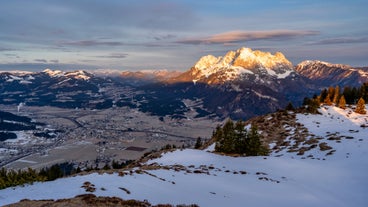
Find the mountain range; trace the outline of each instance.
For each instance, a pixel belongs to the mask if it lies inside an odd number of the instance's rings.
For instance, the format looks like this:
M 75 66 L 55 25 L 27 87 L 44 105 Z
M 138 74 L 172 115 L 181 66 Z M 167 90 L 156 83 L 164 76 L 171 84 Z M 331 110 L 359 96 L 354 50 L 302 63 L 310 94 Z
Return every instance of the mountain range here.
M 207 116 L 230 117 L 239 119 L 247 119 L 254 116 L 275 111 L 284 107 L 290 102 L 296 105 L 300 105 L 305 97 L 311 96 L 326 87 L 339 85 L 341 88 L 345 86 L 358 86 L 364 82 L 368 82 L 368 67 L 354 68 L 350 66 L 319 61 L 304 61 L 294 67 L 292 63 L 280 52 L 273 54 L 247 48 L 241 48 L 235 51 L 230 51 L 223 56 L 217 57 L 210 55 L 202 57 L 186 72 L 156 71 L 121 72 L 117 75 L 105 75 L 80 70 L 69 72 L 47 69 L 41 72 L 0 72 L 0 104 L 17 104 L 22 103 L 39 106 L 49 105 L 58 107 L 98 109 L 127 106 L 133 108 L 159 116 L 170 116 L 174 118 L 185 118 L 185 113 L 192 110 L 198 112 L 198 117 Z M 196 107 L 186 105 L 185 100 L 196 101 Z

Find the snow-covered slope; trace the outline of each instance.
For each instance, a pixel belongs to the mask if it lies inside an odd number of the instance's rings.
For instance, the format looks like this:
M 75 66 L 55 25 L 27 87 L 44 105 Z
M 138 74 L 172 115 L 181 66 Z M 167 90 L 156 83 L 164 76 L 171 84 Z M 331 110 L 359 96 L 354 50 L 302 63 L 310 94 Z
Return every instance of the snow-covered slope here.
M 65 72 L 58 70 L 56 70 L 46 69 L 42 72 L 54 78 L 57 77 L 67 77 L 77 79 L 89 80 L 89 79 L 94 76 L 92 74 L 85 71 L 81 70 L 66 72 Z
M 336 151 L 330 155 L 315 149 L 307 152 L 323 159 L 306 159 L 293 153 L 282 152 L 284 156 L 277 153 L 267 157 L 231 157 L 219 155 L 205 150 L 179 150 L 165 154 L 160 158 L 143 163 L 143 167 L 134 169 L 120 174 L 93 174 L 61 179 L 54 181 L 0 190 L 0 204 L 6 204 L 13 203 L 25 198 L 32 199 L 48 199 L 67 198 L 86 193 L 85 189 L 81 187 L 87 181 L 92 183 L 96 189 L 94 194 L 104 196 L 116 196 L 128 199 L 147 200 L 153 204 L 161 203 L 182 204 L 196 203 L 201 206 L 311 206 L 331 206 L 342 207 L 349 206 L 362 207 L 367 205 L 368 179 L 368 128 L 361 127 L 368 123 L 368 116 L 354 113 L 350 109 L 344 110 L 333 107 L 325 107 L 320 110 L 321 114 L 317 115 L 297 114 L 297 122 L 307 128 L 310 133 L 319 137 L 320 142 L 325 142 Z M 338 135 L 341 139 L 330 139 L 332 134 Z
M 334 64 L 322 61 L 314 60 L 307 60 L 298 64 L 295 68 L 297 72 L 311 80 L 316 84 L 326 87 L 334 85 L 347 86 L 359 86 L 363 83 L 368 81 L 368 68 L 355 68 L 351 66 L 347 65 L 339 64 Z

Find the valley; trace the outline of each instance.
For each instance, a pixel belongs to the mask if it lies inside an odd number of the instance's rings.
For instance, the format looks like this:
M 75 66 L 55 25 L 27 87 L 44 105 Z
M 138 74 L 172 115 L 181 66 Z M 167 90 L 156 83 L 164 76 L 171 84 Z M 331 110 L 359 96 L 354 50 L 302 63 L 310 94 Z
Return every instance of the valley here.
M 39 169 L 54 164 L 66 162 L 70 162 L 83 169 L 90 166 L 95 167 L 102 167 L 113 160 L 121 162 L 128 160 L 136 160 L 144 154 L 153 150 L 158 150 L 167 145 L 179 147 L 185 147 L 192 146 L 199 136 L 203 139 L 208 139 L 214 129 L 220 122 L 220 120 L 206 118 L 194 118 L 197 114 L 194 110 L 186 113 L 187 119 L 174 119 L 170 117 L 154 116 L 132 109 L 125 107 L 113 108 L 100 110 L 66 109 L 47 106 L 42 107 L 32 106 L 24 106 L 17 113 L 17 106 L 3 105 L 0 108 L 5 111 L 12 112 L 18 115 L 26 115 L 39 122 L 46 123 L 45 130 L 58 130 L 57 136 L 52 138 L 42 138 L 34 136 L 32 130 L 28 131 L 17 132 L 19 136 L 17 139 L 1 142 L 0 149 L 0 157 L 1 165 L 9 169 L 23 169 L 28 167 Z

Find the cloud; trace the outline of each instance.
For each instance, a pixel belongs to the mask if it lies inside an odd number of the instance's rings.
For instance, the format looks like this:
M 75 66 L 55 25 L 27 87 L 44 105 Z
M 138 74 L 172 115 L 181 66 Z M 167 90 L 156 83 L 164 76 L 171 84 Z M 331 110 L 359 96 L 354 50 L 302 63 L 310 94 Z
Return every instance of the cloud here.
M 166 35 L 157 35 L 153 37 L 154 39 L 158 41 L 163 40 L 171 39 L 176 37 L 176 35 L 168 34 Z
M 69 71 L 74 70 L 85 69 L 83 70 L 96 69 L 100 67 L 92 65 L 86 64 L 58 64 L 38 63 L 29 63 L 25 62 L 23 63 L 0 63 L 0 71 L 3 70 L 7 71 L 11 70 L 15 70 L 34 71 L 41 71 L 47 68 L 56 69 L 67 70 Z
M 67 45 L 70 46 L 77 46 L 84 47 L 101 46 L 120 46 L 124 45 L 124 43 L 117 41 L 106 41 L 88 40 L 82 40 L 78 41 L 74 41 L 62 42 L 58 44 L 61 46 Z
M 287 30 L 272 30 L 268 31 L 232 31 L 213 35 L 208 37 L 190 38 L 179 40 L 175 43 L 190 44 L 224 44 L 240 42 L 248 41 L 265 40 L 280 40 L 299 37 L 303 36 L 316 35 L 320 33 L 317 31 L 309 31 Z
M 128 54 L 122 53 L 113 53 L 109 55 L 99 56 L 95 56 L 93 57 L 102 58 L 116 58 L 118 59 L 125 58 L 129 55 Z
M 14 49 L 8 48 L 6 48 L 0 47 L 0 52 L 10 51 L 14 51 Z
M 55 59 L 49 61 L 52 63 L 59 63 L 59 60 Z
M 4 54 L 5 56 L 13 58 L 20 58 L 20 56 L 16 54 Z
M 45 63 L 49 62 L 47 60 L 43 59 L 34 59 L 35 62 Z
M 327 45 L 344 44 L 362 43 L 368 42 L 368 37 L 362 37 L 358 38 L 352 37 L 343 37 L 339 38 L 334 38 L 326 39 L 310 43 L 307 45 Z

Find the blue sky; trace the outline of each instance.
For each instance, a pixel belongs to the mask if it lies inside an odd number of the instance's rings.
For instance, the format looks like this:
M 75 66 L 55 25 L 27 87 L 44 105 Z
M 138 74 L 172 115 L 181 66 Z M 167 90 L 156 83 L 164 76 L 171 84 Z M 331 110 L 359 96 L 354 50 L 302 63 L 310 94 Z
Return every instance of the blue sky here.
M 0 5 L 0 70 L 27 70 L 40 71 L 46 68 L 70 70 L 79 69 L 108 69 L 129 70 L 152 69 L 187 70 L 203 55 L 211 54 L 218 56 L 241 47 L 248 47 L 272 52 L 281 51 L 294 65 L 305 59 L 317 59 L 334 63 L 349 64 L 353 66 L 368 66 L 368 0 L 326 0 L 322 1 L 306 0 L 233 0 L 200 0 L 60 0 L 1 0 Z

